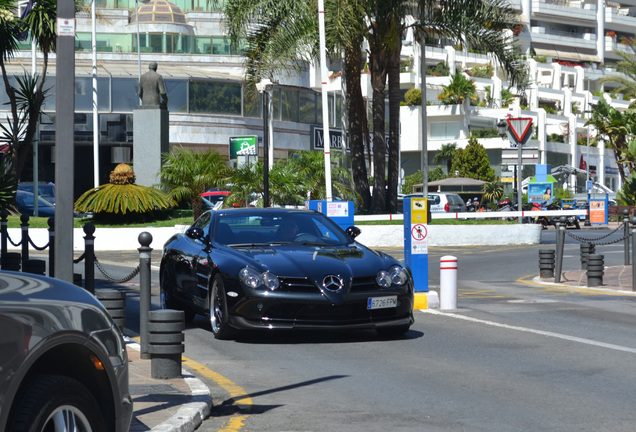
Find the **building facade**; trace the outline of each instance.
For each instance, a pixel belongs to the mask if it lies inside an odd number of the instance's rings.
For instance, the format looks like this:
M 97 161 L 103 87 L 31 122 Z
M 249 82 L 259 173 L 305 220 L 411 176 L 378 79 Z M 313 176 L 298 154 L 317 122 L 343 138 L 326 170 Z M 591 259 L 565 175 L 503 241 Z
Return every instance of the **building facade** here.
M 636 1 L 611 3 L 598 0 L 511 0 L 511 5 L 519 11 L 522 24 L 514 34 L 530 68 L 530 83 L 522 93 L 509 86 L 493 58 L 444 41 L 425 48 L 427 65 L 445 64 L 449 72 L 443 76 L 427 75 L 427 150 L 430 170 L 436 167 L 434 156 L 446 142 L 464 147 L 472 133 L 487 150 L 492 166 L 504 181 L 511 181 L 516 160 L 510 156 L 510 143 L 491 133 L 499 121 L 509 115 L 532 118 L 535 129 L 523 175 L 534 175 L 532 164 L 568 165 L 589 172 L 590 177 L 616 191 L 621 185 L 612 151 L 596 146 L 595 132 L 584 126 L 591 106 L 603 96 L 616 108 L 627 109 L 629 102 L 609 95 L 597 81 L 602 77 L 616 73 L 617 52 L 629 50 L 627 42 L 636 29 Z M 245 86 L 242 49 L 233 47 L 226 36 L 222 13 L 202 0 L 153 0 L 137 3 L 131 0 L 97 0 L 96 31 L 100 182 L 106 183 L 110 172 L 118 162 L 131 162 L 134 149 L 133 111 L 139 104 L 136 83 L 150 61 L 156 61 L 164 78 L 169 100 L 170 144 L 213 149 L 230 156 L 230 138 L 256 135 L 260 141 L 264 132 L 262 96 Z M 286 157 L 291 150 L 322 150 L 321 82 L 318 65 L 309 65 L 302 72 L 280 76 L 272 94 L 274 160 Z M 75 123 L 76 196 L 93 186 L 93 97 L 91 16 L 82 12 L 76 16 Z M 39 134 L 39 180 L 54 181 L 55 103 L 55 59 L 53 55 L 47 78 L 48 92 Z M 401 107 L 401 157 L 405 176 L 420 170 L 423 144 L 420 107 Z M 440 105 L 437 96 L 456 71 L 472 75 L 482 103 L 475 105 Z M 402 56 L 404 64 L 401 80 L 402 90 L 420 86 L 420 49 L 411 32 L 406 32 Z M 342 99 L 338 64 L 330 64 L 329 95 L 329 120 L 334 136 L 342 136 Z M 10 75 L 18 76 L 31 71 L 32 47 L 27 39 L 9 66 Z M 580 192 L 585 181 L 573 174 L 567 183 L 574 192 Z M 363 95 L 370 100 L 372 93 L 369 75 L 362 71 Z M 4 88 L 0 88 L 0 111 L 6 110 Z M 521 95 L 509 102 L 505 96 L 511 92 Z M 25 172 L 23 180 L 31 180 L 32 173 Z M 342 138 L 333 141 L 345 148 Z

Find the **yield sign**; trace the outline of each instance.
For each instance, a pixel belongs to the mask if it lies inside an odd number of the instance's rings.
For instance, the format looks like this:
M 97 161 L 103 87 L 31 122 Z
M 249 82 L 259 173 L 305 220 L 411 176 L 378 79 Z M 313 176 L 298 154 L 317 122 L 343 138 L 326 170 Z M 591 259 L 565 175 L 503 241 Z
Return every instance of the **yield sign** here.
M 516 142 L 523 144 L 528 141 L 528 140 L 532 134 L 530 133 L 532 124 L 532 118 L 509 118 L 506 120 Z

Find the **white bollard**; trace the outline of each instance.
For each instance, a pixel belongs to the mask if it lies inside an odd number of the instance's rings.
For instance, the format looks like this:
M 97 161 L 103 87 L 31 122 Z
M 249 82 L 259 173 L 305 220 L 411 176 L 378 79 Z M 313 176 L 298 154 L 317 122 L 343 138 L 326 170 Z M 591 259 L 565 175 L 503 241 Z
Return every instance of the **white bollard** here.
M 457 271 L 458 267 L 457 262 L 457 257 L 451 256 L 444 256 L 440 258 L 440 310 L 452 310 L 457 309 Z

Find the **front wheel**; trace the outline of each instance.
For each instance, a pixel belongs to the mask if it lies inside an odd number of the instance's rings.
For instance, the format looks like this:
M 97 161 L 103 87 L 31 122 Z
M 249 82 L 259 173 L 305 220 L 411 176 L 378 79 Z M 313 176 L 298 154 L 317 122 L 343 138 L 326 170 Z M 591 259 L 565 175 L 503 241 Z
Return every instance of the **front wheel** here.
M 16 399 L 16 406 L 11 415 L 8 431 L 19 432 L 77 431 L 82 432 L 107 432 L 104 417 L 95 399 L 88 389 L 81 383 L 68 377 L 55 375 L 34 376 L 21 391 Z
M 213 278 L 210 295 L 210 319 L 211 329 L 215 338 L 222 340 L 232 338 L 233 330 L 228 323 L 228 311 L 225 291 L 222 278 L 218 273 Z

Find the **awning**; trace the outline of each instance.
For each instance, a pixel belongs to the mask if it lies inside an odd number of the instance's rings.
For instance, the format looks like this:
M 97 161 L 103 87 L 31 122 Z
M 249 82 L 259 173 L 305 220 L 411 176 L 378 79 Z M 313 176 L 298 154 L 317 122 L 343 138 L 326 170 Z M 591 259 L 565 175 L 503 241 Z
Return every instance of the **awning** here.
M 537 47 L 532 47 L 537 56 L 543 56 L 578 62 L 591 62 L 589 61 L 597 62 L 601 61 L 596 54 L 586 53 L 582 53 L 574 49 L 567 49 L 563 47 L 552 45 L 554 46 L 541 48 Z

